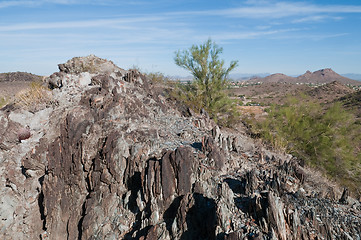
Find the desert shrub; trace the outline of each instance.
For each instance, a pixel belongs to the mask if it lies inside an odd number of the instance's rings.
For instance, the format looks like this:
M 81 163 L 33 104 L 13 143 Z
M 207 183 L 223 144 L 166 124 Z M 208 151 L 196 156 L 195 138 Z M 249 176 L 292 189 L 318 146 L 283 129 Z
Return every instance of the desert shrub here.
M 145 74 L 151 82 L 151 83 L 156 84 L 168 84 L 171 80 L 170 81 L 169 77 L 165 76 L 163 73 L 159 72 L 152 72 Z
M 263 138 L 274 147 L 288 152 L 303 160 L 309 165 L 324 170 L 327 175 L 356 191 L 357 189 L 361 190 L 361 181 L 360 177 L 361 171 L 361 152 L 360 148 L 361 144 L 360 127 L 355 120 L 354 115 L 343 109 L 340 103 L 335 103 L 326 108 L 319 104 L 313 102 L 303 96 L 289 98 L 285 105 L 272 105 L 268 112 L 268 117 L 263 121 L 258 124 L 258 130 Z
M 166 79 L 166 78 L 163 73 L 157 72 L 153 73 L 149 73 L 145 75 L 152 81 L 150 82 L 159 83 L 163 83 Z
M 51 101 L 51 93 L 49 89 L 43 86 L 42 86 L 41 82 L 31 82 L 30 87 L 17 93 L 15 97 L 15 103 L 21 107 L 28 108 L 33 108 L 40 104 L 45 104 Z
M 206 110 L 213 119 L 218 123 L 222 125 L 231 126 L 234 121 L 238 119 L 239 114 L 237 110 L 236 102 L 230 99 L 225 92 L 229 85 L 228 75 L 237 65 L 237 61 L 232 61 L 228 67 L 224 67 L 224 60 L 220 60 L 219 57 L 223 50 L 217 45 L 209 39 L 205 43 L 198 46 L 194 45 L 187 50 L 177 52 L 174 60 L 177 65 L 191 72 L 193 76 L 193 81 L 186 84 L 179 85 L 174 95 L 183 101 L 189 106 L 197 111 L 202 108 Z

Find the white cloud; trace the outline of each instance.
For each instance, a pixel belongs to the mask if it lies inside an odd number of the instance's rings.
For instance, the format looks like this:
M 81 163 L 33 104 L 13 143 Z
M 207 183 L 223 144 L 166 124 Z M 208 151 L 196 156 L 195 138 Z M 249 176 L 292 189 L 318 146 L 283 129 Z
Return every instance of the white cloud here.
M 4 1 L 0 2 L 0 10 L 1 8 L 12 7 L 31 7 L 40 6 L 47 3 L 56 4 L 71 4 L 77 1 L 65 0 L 40 0 L 36 1 L 32 0 L 14 0 L 12 1 Z
M 84 21 L 67 21 L 59 22 L 37 23 L 38 22 L 30 23 L 23 23 L 19 24 L 7 25 L 0 26 L 0 32 L 9 31 L 35 30 L 40 29 L 59 29 L 64 28 L 62 29 L 80 28 L 103 27 L 115 27 L 118 29 L 131 29 L 133 26 L 128 24 L 143 23 L 148 23 L 158 21 L 162 21 L 165 19 L 161 17 L 150 16 L 148 17 L 120 18 L 112 19 L 99 19 Z
M 232 32 L 217 34 L 212 37 L 212 39 L 217 40 L 223 41 L 228 40 L 234 40 L 249 39 L 253 39 L 258 37 L 274 35 L 293 31 L 297 31 L 299 29 L 281 29 L 277 30 L 259 31 L 244 32 L 240 32 L 236 33 Z
M 320 41 L 325 39 L 341 37 L 343 36 L 350 35 L 347 33 L 342 33 L 328 34 L 324 33 L 326 34 L 304 33 L 298 33 L 291 36 L 292 35 L 278 36 L 274 36 L 271 38 L 276 39 L 304 39 L 314 41 Z
M 2 1 L 4 2 L 0 2 L 0 9 L 2 8 L 18 6 L 31 5 L 35 4 L 37 2 L 33 1 Z
M 322 5 L 308 4 L 304 2 L 269 2 L 261 4 L 252 0 L 245 3 L 249 3 L 239 7 L 230 8 L 226 9 L 208 10 L 200 11 L 195 11 L 173 12 L 167 14 L 174 15 L 181 15 L 218 16 L 234 18 L 242 18 L 261 19 L 268 18 L 275 19 L 289 17 L 306 16 L 318 14 L 346 13 L 361 13 L 361 5 Z
M 288 17 L 307 16 L 312 16 L 309 18 L 320 18 L 320 16 L 314 16 L 314 15 L 338 13 L 361 13 L 361 5 L 329 5 L 313 4 L 302 2 L 284 2 L 280 1 L 254 0 L 247 0 L 242 6 L 233 8 L 212 10 L 187 11 L 169 12 L 164 12 L 163 16 L 185 16 L 189 15 L 198 16 L 202 16 L 206 15 L 211 16 L 217 16 L 237 18 L 249 18 L 253 19 L 262 18 L 270 18 L 275 19 Z M 36 0 L 38 1 L 30 0 L 16 0 L 12 1 L 4 1 L 0 2 L 0 8 L 23 6 L 30 6 L 28 7 L 40 6 L 44 4 L 79 5 L 110 5 L 114 6 L 125 5 L 140 5 L 155 4 L 157 3 L 140 0 L 126 1 L 104 0 Z
M 313 16 L 309 16 L 297 19 L 292 21 L 292 23 L 297 23 L 314 22 L 321 22 L 330 19 L 336 21 L 341 20 L 344 18 L 342 17 L 333 17 L 321 15 L 315 15 Z
M 40 6 L 46 4 L 72 5 L 97 5 L 102 6 L 107 5 L 111 6 L 122 5 L 140 5 L 153 4 L 153 3 L 148 1 L 134 0 L 121 1 L 113 0 L 15 0 L 11 1 L 4 1 L 0 2 L 0 9 L 2 8 L 13 7 L 33 7 Z
M 228 9 L 217 11 L 210 11 L 209 14 L 217 14 L 225 16 L 237 17 L 252 18 L 279 18 L 295 16 L 306 16 L 315 14 L 340 13 L 361 13 L 361 6 L 343 5 L 320 5 L 308 4 L 301 2 L 294 2 L 290 3 L 286 2 L 277 2 L 272 4 L 260 5 L 255 5 L 236 8 Z

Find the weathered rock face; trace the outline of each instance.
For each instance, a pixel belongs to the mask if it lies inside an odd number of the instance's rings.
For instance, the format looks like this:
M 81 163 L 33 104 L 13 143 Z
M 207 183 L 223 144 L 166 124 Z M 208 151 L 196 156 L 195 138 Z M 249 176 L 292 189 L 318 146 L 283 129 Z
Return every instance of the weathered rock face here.
M 341 192 L 323 191 L 314 187 L 311 173 L 297 164 L 292 156 L 275 153 L 266 149 L 241 133 L 229 130 L 221 130 L 208 118 L 207 114 L 200 115 L 187 111 L 186 116 L 162 95 L 143 75 L 136 71 L 126 71 L 105 60 L 92 56 L 83 58 L 75 58 L 60 66 L 60 71 L 47 79 L 47 83 L 53 88 L 53 104 L 48 108 L 32 113 L 8 106 L 0 111 L 0 174 L 3 187 L 0 191 L 0 233 L 2 239 L 321 239 L 359 239 L 361 235 L 361 215 L 360 202 L 350 199 L 340 202 Z M 32 136 L 19 142 L 16 132 L 28 125 Z

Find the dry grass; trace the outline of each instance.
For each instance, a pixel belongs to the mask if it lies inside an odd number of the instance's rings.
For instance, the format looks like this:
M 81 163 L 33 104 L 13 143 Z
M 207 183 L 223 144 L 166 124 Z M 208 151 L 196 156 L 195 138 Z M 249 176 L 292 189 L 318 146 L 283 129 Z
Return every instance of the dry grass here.
M 37 82 L 31 82 L 30 87 L 19 92 L 15 95 L 15 103 L 19 106 L 23 108 L 33 108 L 41 104 L 45 104 L 50 102 L 52 98 L 51 93 L 49 89 L 41 85 L 41 83 Z
M 1 108 L 7 104 L 8 100 L 8 99 L 4 97 L 0 97 L 0 108 Z

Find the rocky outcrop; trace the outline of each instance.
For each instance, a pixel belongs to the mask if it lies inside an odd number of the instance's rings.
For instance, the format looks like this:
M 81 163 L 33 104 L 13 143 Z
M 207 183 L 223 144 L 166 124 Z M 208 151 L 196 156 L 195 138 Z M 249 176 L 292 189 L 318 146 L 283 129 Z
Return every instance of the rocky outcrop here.
M 0 129 L 0 174 L 3 187 L 0 191 L 1 239 L 317 239 L 361 238 L 360 202 L 349 198 L 347 202 L 340 202 L 341 193 L 334 189 L 334 194 L 315 188 L 311 171 L 300 166 L 292 156 L 273 152 L 256 143 L 246 135 L 234 130 L 219 129 L 209 118 L 206 113 L 198 114 L 178 108 L 150 83 L 145 76 L 134 70 L 125 71 L 105 60 L 92 57 L 75 58 L 60 66 L 60 72 L 48 77 L 47 82 L 53 89 L 53 102 L 49 107 L 33 113 L 18 108 L 4 107 L 0 113 L 0 122 L 4 127 Z M 17 130 L 29 125 L 31 136 L 18 142 Z

